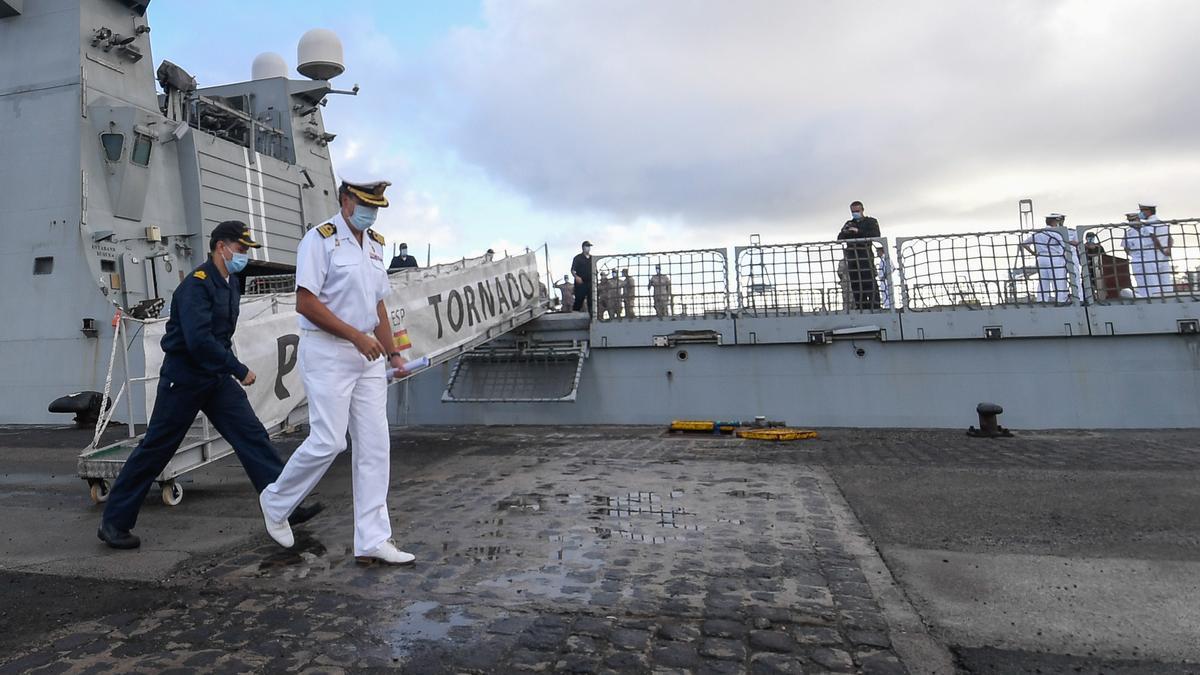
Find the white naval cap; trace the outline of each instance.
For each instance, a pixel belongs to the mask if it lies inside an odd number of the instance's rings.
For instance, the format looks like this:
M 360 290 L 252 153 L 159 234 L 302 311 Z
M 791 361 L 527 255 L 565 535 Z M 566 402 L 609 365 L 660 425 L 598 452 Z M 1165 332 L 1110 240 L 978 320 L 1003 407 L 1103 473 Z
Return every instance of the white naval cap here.
M 382 208 L 389 205 L 388 199 L 384 196 L 384 192 L 391 183 L 385 180 L 355 180 L 342 176 L 341 185 L 351 194 L 365 205 Z
M 1139 209 L 1156 209 L 1157 207 L 1156 203 L 1151 201 L 1143 201 L 1138 204 Z
M 1058 213 L 1051 213 L 1045 216 L 1046 221 L 1057 220 L 1065 220 L 1066 215 Z

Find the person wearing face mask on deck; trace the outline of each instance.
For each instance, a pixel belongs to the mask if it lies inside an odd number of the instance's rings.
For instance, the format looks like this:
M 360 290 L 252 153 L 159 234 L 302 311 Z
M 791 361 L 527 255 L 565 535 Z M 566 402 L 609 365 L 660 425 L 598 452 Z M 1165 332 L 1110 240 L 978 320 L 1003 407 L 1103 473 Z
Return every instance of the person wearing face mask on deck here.
M 164 354 L 154 407 L 144 436 L 123 466 L 108 496 L 97 536 L 112 548 L 131 549 L 140 546 L 140 539 L 131 532 L 150 486 L 171 460 L 199 412 L 203 411 L 217 431 L 229 442 L 258 493 L 278 477 L 284 466 L 260 420 L 256 416 L 242 387 L 255 384 L 256 375 L 232 353 L 231 345 L 239 314 L 240 293 L 235 275 L 243 270 L 248 262 L 248 249 L 260 247 L 245 224 L 239 221 L 224 221 L 213 229 L 210 239 L 210 259 L 191 272 L 173 292 L 170 312 L 161 346 Z M 290 524 L 303 523 L 321 510 L 320 504 L 297 508 L 290 516 Z
M 881 304 L 872 242 L 854 242 L 845 245 L 844 256 L 850 295 L 850 308 L 860 310 L 877 310 L 881 308 Z M 852 218 L 846 221 L 838 235 L 837 240 L 852 240 L 881 237 L 878 221 L 874 217 L 865 216 L 863 203 L 855 200 L 850 206 Z
M 573 295 L 574 299 L 572 310 L 578 312 L 586 302 L 589 315 L 593 314 L 591 293 L 592 289 L 592 267 L 591 252 L 592 246 L 591 242 L 585 240 L 581 246 L 581 252 L 572 259 L 571 272 L 574 277 Z
M 407 243 L 400 243 L 399 248 L 398 255 L 393 257 L 388 267 L 389 271 L 393 271 L 398 269 L 411 268 L 418 268 L 419 265 L 415 257 L 408 254 Z
M 338 455 L 347 448 L 347 430 L 354 441 L 351 460 L 354 510 L 354 556 L 358 563 L 410 564 L 414 556 L 395 547 L 386 501 L 389 482 L 390 439 L 386 408 L 386 368 L 399 368 L 405 363 L 397 351 L 385 299 L 391 289 L 384 259 L 384 238 L 371 229 L 380 208 L 389 206 L 384 193 L 389 181 L 353 182 L 344 179 L 339 188 L 340 211 L 322 225 L 306 233 L 297 250 L 296 307 L 300 324 L 299 365 L 308 399 L 310 434 L 289 459 L 278 479 L 261 493 L 260 504 L 269 536 L 287 549 L 295 542 L 286 518 L 315 487 Z

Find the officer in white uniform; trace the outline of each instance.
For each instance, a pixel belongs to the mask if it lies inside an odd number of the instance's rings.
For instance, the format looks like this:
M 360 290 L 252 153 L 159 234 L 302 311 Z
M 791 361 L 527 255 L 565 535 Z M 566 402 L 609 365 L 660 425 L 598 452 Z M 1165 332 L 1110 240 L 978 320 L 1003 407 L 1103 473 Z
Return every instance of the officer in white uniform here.
M 1157 206 L 1150 204 L 1138 204 L 1143 224 L 1142 235 L 1148 240 L 1142 248 L 1150 254 L 1142 261 L 1146 273 L 1150 295 L 1155 297 L 1174 292 L 1174 276 L 1172 262 L 1172 240 L 1169 229 L 1169 224 L 1162 222 L 1156 214 Z
M 1130 224 L 1126 231 L 1123 246 L 1128 254 L 1135 287 L 1135 297 L 1157 297 L 1173 290 L 1173 272 L 1171 262 L 1171 251 L 1172 241 L 1169 231 L 1169 225 L 1160 221 L 1156 214 L 1156 206 L 1151 204 L 1139 204 L 1138 220 Z
M 1038 302 L 1063 304 L 1069 301 L 1067 244 L 1062 234 L 1057 228 L 1061 228 L 1065 221 L 1065 215 L 1053 213 L 1046 216 L 1045 227 L 1034 232 L 1022 242 L 1021 247 L 1035 257 L 1038 269 L 1039 281 Z
M 262 492 L 260 502 L 269 535 L 285 548 L 295 543 L 286 518 L 314 488 L 339 453 L 346 449 L 347 430 L 352 438 L 352 474 L 355 524 L 354 547 L 356 560 L 361 563 L 409 564 L 415 556 L 399 550 L 391 540 L 391 528 L 386 501 L 389 478 L 389 431 L 386 413 L 386 367 L 400 367 L 403 362 L 395 349 L 384 299 L 390 289 L 384 256 L 384 238 L 370 229 L 380 208 L 389 206 L 384 192 L 390 182 L 342 182 L 339 188 L 340 212 L 304 236 L 297 251 L 297 306 L 302 334 L 299 349 L 299 363 L 308 399 L 310 434 L 288 461 L 278 479 Z

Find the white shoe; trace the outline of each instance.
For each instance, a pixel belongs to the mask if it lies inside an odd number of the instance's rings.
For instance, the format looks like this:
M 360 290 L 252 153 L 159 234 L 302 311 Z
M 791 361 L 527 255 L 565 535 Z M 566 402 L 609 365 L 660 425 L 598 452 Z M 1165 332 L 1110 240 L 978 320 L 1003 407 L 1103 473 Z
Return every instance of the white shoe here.
M 393 565 L 403 565 L 412 564 L 415 560 L 415 556 L 409 553 L 398 550 L 393 541 L 387 540 L 365 555 L 356 555 L 356 562 L 363 564 L 372 564 L 378 562 Z
M 286 519 L 280 522 L 273 521 L 268 515 L 263 501 L 266 494 L 265 490 L 260 495 L 259 500 L 264 522 L 267 532 L 274 541 L 285 548 L 291 548 L 294 544 L 294 536 L 290 526 Z

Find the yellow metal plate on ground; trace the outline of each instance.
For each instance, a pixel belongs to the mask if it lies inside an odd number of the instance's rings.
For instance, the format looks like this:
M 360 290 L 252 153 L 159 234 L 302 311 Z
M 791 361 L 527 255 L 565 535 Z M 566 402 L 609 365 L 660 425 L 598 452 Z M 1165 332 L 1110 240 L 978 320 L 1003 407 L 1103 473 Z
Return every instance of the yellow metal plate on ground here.
M 767 428 L 765 429 L 745 429 L 737 431 L 737 436 L 743 438 L 756 440 L 787 441 L 818 438 L 818 435 L 816 431 L 804 429 L 786 428 Z
M 669 431 L 674 432 L 713 432 L 715 425 L 713 421 L 705 421 L 675 420 L 670 424 Z M 722 424 L 719 429 L 721 432 L 728 433 L 734 429 L 733 425 Z

